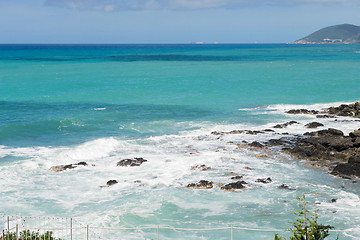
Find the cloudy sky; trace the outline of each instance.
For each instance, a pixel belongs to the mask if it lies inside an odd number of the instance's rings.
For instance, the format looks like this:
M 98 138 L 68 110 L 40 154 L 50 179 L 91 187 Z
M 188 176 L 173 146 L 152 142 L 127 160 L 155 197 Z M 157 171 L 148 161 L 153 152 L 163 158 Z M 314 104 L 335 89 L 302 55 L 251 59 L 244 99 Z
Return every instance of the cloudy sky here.
M 184 43 L 200 41 L 210 43 L 214 42 L 227 43 L 272 43 L 277 42 L 282 43 L 291 42 L 323 27 L 345 23 L 360 25 L 360 0 L 0 0 L 0 43 Z

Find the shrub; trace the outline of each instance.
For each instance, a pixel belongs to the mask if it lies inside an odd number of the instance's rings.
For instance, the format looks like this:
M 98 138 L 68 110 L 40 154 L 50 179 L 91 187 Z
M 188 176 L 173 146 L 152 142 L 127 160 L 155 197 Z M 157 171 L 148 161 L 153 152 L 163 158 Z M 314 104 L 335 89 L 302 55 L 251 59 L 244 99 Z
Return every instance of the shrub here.
M 52 231 L 48 231 L 43 234 L 41 234 L 38 232 L 27 230 L 23 230 L 25 231 L 21 231 L 18 238 L 16 238 L 16 233 L 12 232 L 6 233 L 2 236 L 1 235 L 0 240 L 16 240 L 14 239 L 23 240 L 61 240 L 63 239 L 52 237 L 53 233 Z
M 335 227 L 328 225 L 323 225 L 318 223 L 318 218 L 317 209 L 313 212 L 309 211 L 307 207 L 310 203 L 306 201 L 305 194 L 301 197 L 297 197 L 297 199 L 300 203 L 298 205 L 300 209 L 293 214 L 299 216 L 293 223 L 292 221 L 293 228 L 288 230 L 292 232 L 293 236 L 290 236 L 289 240 L 322 240 L 329 236 L 329 230 Z M 274 240 L 285 240 L 287 239 L 276 234 Z

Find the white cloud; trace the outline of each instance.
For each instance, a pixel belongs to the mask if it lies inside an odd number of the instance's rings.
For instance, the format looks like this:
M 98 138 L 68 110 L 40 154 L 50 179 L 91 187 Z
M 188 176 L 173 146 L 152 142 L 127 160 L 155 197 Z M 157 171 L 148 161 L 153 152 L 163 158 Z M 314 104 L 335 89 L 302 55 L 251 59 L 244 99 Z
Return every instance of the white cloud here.
M 159 9 L 182 10 L 195 10 L 200 9 L 223 8 L 237 8 L 253 6 L 288 6 L 302 4 L 307 4 L 320 3 L 324 4 L 333 3 L 360 2 L 360 0 L 46 0 L 44 5 L 51 6 L 64 7 L 73 9 L 109 11 L 124 10 L 155 10 Z

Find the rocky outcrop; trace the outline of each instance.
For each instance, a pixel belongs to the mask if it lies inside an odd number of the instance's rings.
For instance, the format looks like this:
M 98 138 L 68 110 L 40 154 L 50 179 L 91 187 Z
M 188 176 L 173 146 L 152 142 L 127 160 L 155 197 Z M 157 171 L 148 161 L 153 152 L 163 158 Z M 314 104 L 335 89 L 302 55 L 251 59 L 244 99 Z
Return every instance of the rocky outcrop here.
M 85 166 L 89 165 L 85 162 L 78 162 L 80 163 L 73 164 L 63 165 L 53 166 L 49 169 L 55 172 L 61 172 L 69 169 L 73 169 L 79 166 Z
M 325 126 L 321 123 L 316 122 L 312 122 L 305 125 L 306 128 L 317 128 L 323 126 Z
M 259 148 L 263 148 L 264 146 L 264 145 L 256 141 L 253 142 L 249 144 L 250 147 Z
M 208 189 L 213 188 L 213 182 L 205 180 L 201 180 L 197 183 L 193 183 L 189 184 L 186 186 L 187 188 L 198 189 Z
M 135 158 L 131 159 L 124 159 L 118 162 L 117 165 L 117 166 L 121 166 L 130 167 L 139 166 L 145 162 L 147 162 L 147 160 L 142 158 Z
M 355 102 L 357 103 L 347 104 L 343 104 L 337 107 L 332 107 L 325 109 L 322 113 L 329 114 L 327 115 L 318 115 L 317 117 L 322 118 L 320 117 L 326 118 L 331 117 L 328 115 L 337 116 L 345 116 L 356 117 L 360 118 L 360 102 Z M 293 109 L 288 111 L 285 113 L 292 114 L 319 114 L 320 112 L 315 110 L 301 109 Z
M 221 189 L 226 191 L 230 191 L 232 192 L 236 190 L 244 189 L 245 188 L 244 184 L 248 184 L 244 181 L 236 181 L 238 182 L 231 183 L 221 186 Z

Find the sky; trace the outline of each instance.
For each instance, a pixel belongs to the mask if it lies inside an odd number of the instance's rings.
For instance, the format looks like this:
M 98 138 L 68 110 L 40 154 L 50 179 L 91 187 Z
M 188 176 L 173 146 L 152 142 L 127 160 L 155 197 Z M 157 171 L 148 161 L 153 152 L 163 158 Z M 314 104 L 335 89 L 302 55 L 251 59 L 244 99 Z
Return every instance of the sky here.
M 0 43 L 131 43 L 187 43 L 191 42 L 220 43 L 287 43 L 292 42 L 324 27 L 346 23 L 360 25 L 360 0 L 0 0 Z

